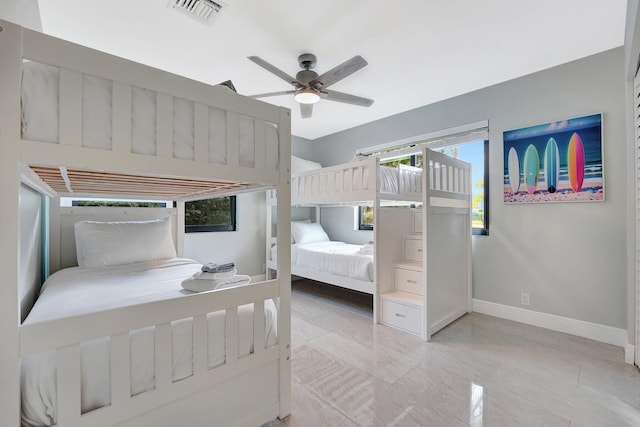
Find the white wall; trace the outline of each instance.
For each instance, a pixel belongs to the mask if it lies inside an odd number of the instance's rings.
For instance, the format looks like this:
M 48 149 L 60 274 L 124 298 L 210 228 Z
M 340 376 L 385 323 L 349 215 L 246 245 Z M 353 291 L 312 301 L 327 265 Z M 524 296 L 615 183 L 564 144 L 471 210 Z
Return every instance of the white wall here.
M 329 165 L 345 162 L 353 157 L 355 149 L 489 119 L 490 132 L 490 236 L 473 238 L 473 298 L 520 308 L 520 292 L 530 293 L 531 310 L 628 330 L 627 301 L 630 284 L 627 274 L 628 258 L 627 239 L 634 239 L 634 231 L 627 228 L 628 185 L 634 185 L 628 179 L 627 170 L 625 61 L 623 47 L 413 110 L 313 141 L 313 160 Z M 502 131 L 599 112 L 604 114 L 604 159 L 606 202 L 585 203 L 504 205 L 502 201 L 503 173 Z M 353 228 L 352 213 L 336 214 L 329 223 L 323 209 L 323 219 L 331 235 L 340 236 Z
M 254 276 L 263 274 L 263 266 L 266 260 L 265 249 L 266 230 L 265 193 L 260 192 L 237 195 L 237 231 L 231 232 L 217 232 L 189 233 L 185 235 L 185 257 L 194 259 L 202 263 L 213 262 L 234 262 L 240 274 Z
M 0 3 L 0 19 L 6 20 L 37 31 L 42 31 L 42 26 L 38 4 L 38 0 L 2 0 Z

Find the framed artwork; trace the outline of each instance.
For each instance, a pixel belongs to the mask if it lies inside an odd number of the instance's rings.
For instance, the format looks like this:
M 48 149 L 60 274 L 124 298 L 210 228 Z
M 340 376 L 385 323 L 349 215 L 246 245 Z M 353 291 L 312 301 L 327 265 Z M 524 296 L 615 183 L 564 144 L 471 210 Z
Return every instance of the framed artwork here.
M 504 203 L 536 203 L 557 202 L 600 201 L 604 200 L 604 190 L 602 120 L 602 113 L 569 119 L 503 132 L 504 156 Z

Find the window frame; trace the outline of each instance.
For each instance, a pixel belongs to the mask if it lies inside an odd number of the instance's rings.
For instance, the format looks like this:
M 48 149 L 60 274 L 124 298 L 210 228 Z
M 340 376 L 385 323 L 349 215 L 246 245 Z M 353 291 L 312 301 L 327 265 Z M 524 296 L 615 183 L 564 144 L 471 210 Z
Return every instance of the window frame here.
M 472 235 L 477 236 L 489 236 L 489 215 L 490 211 L 489 206 L 490 195 L 489 174 L 489 155 L 490 143 L 488 137 L 487 139 L 479 138 L 479 139 L 457 144 L 444 144 L 431 148 L 427 142 L 426 147 L 434 150 L 454 146 L 461 146 L 470 143 L 483 141 L 484 162 L 483 166 L 484 170 L 484 190 L 483 223 L 483 227 L 472 227 Z M 363 206 L 358 206 L 358 216 L 357 218 L 358 230 L 363 231 L 373 231 L 373 225 L 363 224 L 362 220 Z M 410 164 L 415 167 L 417 156 L 419 154 L 410 155 Z
M 367 207 L 371 207 L 369 206 L 358 206 L 358 230 L 363 231 L 371 231 L 374 229 L 373 224 L 369 225 L 370 224 L 364 224 L 363 221 L 363 208 Z
M 472 235 L 476 235 L 487 236 L 489 235 L 489 198 L 490 194 L 489 175 L 489 140 L 485 138 L 484 143 L 484 192 L 483 227 L 481 228 L 472 226 Z
M 230 224 L 217 224 L 195 225 L 187 225 L 185 220 L 185 234 L 190 233 L 213 232 L 230 232 L 237 231 L 237 195 L 232 195 L 224 197 L 229 197 L 230 201 L 229 211 L 230 219 Z M 191 202 L 185 202 L 185 212 L 186 210 L 186 204 Z

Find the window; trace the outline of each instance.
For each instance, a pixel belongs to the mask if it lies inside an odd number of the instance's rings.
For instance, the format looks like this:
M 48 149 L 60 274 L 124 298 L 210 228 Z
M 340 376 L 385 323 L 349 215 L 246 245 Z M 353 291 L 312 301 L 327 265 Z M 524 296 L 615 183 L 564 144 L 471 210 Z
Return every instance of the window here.
M 200 232 L 236 231 L 236 196 L 227 196 L 225 197 L 185 202 L 185 233 Z
M 489 151 L 489 140 L 479 140 L 461 144 L 444 146 L 437 150 L 452 157 L 471 163 L 472 167 L 472 231 L 474 235 L 488 235 L 488 207 L 489 187 L 488 167 Z
M 488 235 L 489 225 L 489 156 L 488 121 L 482 121 L 406 139 L 378 145 L 359 151 L 360 154 L 376 155 L 389 160 L 381 160 L 381 164 L 392 166 L 402 163 L 422 167 L 422 157 L 419 153 L 424 146 L 472 164 L 472 229 L 474 235 Z M 358 225 L 360 230 L 373 230 L 373 215 L 372 208 L 362 207 L 358 209 Z
M 369 206 L 359 206 L 358 209 L 358 230 L 373 230 L 373 207 Z

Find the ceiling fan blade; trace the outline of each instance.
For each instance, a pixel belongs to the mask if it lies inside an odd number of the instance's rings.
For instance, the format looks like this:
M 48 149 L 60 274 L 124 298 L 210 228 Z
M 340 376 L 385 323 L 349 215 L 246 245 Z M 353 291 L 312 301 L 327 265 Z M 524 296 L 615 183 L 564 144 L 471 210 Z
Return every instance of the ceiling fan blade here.
M 268 71 L 295 86 L 302 84 L 296 80 L 297 79 L 289 75 L 283 71 L 274 66 L 260 58 L 256 56 L 248 56 L 247 58 Z
M 361 106 L 367 107 L 371 106 L 374 102 L 374 100 L 369 99 L 353 95 L 335 91 L 326 91 L 322 90 L 324 91 L 320 91 L 320 96 L 324 99 L 356 105 Z
M 301 116 L 303 119 L 307 118 L 311 118 L 313 109 L 313 104 L 306 104 L 300 103 Z
M 319 89 L 324 88 L 341 80 L 364 67 L 368 64 L 361 56 L 357 55 L 352 58 L 326 72 L 309 82 L 309 85 Z
M 295 93 L 295 90 L 291 90 L 287 91 L 283 91 L 266 93 L 265 93 L 248 96 L 251 98 L 260 98 L 273 96 L 286 95 Z

